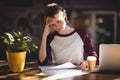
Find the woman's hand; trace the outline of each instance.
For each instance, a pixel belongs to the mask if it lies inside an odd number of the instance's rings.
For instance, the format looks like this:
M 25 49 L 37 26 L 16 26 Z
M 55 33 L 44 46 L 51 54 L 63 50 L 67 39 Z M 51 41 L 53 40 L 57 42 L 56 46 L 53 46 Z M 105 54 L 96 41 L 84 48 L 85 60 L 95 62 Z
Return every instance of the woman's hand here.
M 88 65 L 87 61 L 82 61 L 84 62 L 79 63 L 77 66 L 78 69 L 85 70 Z
M 52 23 L 52 18 L 48 17 L 46 19 L 45 29 L 44 30 L 44 34 L 48 35 L 51 31 L 51 27 L 50 27 Z

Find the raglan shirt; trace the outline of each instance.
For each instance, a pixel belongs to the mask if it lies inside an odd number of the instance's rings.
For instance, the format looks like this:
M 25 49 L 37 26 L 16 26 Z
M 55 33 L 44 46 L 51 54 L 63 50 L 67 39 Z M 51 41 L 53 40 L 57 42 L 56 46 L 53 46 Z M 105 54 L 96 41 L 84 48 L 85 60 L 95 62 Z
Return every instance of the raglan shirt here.
M 59 63 L 57 64 L 68 62 L 68 61 L 76 64 L 82 62 L 84 59 L 84 53 L 87 53 L 87 56 L 92 56 L 90 55 L 95 56 L 96 54 L 96 53 L 92 45 L 91 41 L 87 32 L 81 29 L 76 29 L 75 27 L 75 29 L 72 33 L 65 35 L 61 35 L 56 33 L 52 34 L 49 34 L 47 38 L 46 51 L 46 55 L 47 53 L 46 59 L 41 63 L 40 61 L 40 65 L 45 65 L 49 62 L 48 61 L 52 60 L 52 63 Z

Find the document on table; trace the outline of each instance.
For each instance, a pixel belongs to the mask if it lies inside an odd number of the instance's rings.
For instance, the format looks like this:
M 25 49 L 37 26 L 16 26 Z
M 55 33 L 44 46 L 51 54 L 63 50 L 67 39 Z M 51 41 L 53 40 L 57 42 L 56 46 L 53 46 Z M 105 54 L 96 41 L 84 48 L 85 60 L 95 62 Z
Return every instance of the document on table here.
M 42 75 L 44 74 L 44 75 L 54 75 L 55 78 L 59 76 L 59 79 L 61 77 L 63 78 L 63 77 L 72 77 L 72 76 L 82 75 L 82 74 L 86 74 L 86 73 L 82 72 L 82 70 L 79 70 L 77 69 L 77 66 L 71 63 L 71 62 L 68 62 L 60 65 L 57 65 L 57 66 L 39 66 L 39 67 L 43 71 L 40 73 Z M 48 79 L 48 80 L 54 80 L 54 79 Z M 53 76 L 52 76 L 53 77 Z M 56 80 L 56 79 L 55 80 Z
M 60 65 L 54 66 L 40 66 L 38 67 L 42 70 L 48 70 L 61 69 L 71 69 L 76 68 L 78 67 L 70 62 L 66 62 L 68 63 L 64 63 Z

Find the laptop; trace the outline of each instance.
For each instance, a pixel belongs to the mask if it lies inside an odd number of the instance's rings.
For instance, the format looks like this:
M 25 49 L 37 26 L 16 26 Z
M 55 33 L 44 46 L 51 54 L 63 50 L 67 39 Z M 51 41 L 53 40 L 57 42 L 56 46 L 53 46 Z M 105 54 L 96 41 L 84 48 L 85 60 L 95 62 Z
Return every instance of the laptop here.
M 99 49 L 99 71 L 115 71 L 120 72 L 120 44 L 100 44 Z

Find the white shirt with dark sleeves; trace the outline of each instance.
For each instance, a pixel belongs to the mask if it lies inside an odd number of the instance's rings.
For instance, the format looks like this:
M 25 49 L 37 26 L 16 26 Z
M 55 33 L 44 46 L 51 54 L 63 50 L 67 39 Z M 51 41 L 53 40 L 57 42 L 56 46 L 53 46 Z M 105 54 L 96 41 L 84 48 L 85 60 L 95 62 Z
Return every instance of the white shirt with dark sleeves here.
M 76 63 L 76 64 L 81 62 L 82 60 L 83 62 L 83 55 L 84 49 L 83 48 L 84 44 L 81 38 L 77 32 L 75 32 L 69 35 L 65 35 L 67 36 L 63 35 L 65 36 L 56 35 L 50 44 L 52 50 L 51 51 L 52 53 L 53 63 L 64 63 L 70 61 L 68 62 Z

